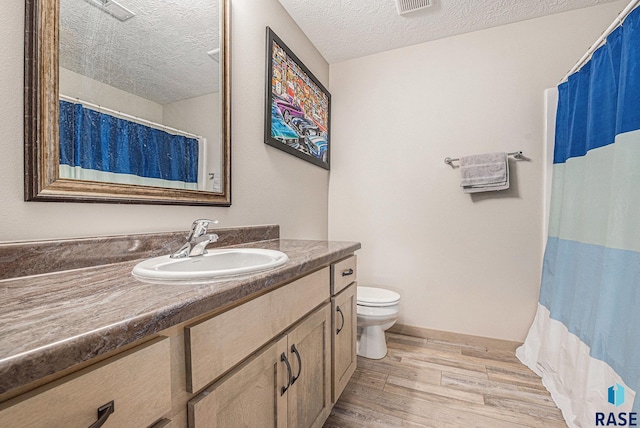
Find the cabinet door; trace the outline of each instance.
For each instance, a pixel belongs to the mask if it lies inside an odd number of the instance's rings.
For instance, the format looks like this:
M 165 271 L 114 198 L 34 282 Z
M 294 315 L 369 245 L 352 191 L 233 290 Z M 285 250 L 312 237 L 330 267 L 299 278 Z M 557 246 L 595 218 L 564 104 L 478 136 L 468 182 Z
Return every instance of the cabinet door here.
M 287 338 L 283 337 L 205 390 L 188 403 L 188 420 L 190 428 L 233 428 L 237 427 L 256 428 L 285 428 L 287 420 L 287 393 L 282 389 L 289 384 L 289 371 L 281 356 L 287 354 Z
M 332 332 L 332 402 L 335 403 L 338 399 L 355 370 L 357 362 L 356 350 L 357 332 L 357 310 L 356 283 L 353 283 L 336 296 L 332 298 L 333 325 Z
M 288 354 L 295 380 L 288 391 L 288 428 L 310 428 L 321 427 L 331 411 L 330 390 L 331 328 L 330 305 L 328 303 L 320 309 L 309 316 L 293 330 L 288 334 Z

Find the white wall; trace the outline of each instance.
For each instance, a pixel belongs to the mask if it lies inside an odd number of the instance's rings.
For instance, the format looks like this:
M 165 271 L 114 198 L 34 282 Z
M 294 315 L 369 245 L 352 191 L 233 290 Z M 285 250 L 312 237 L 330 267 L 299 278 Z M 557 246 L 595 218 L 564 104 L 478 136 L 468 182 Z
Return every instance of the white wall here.
M 220 227 L 273 223 L 280 223 L 282 237 L 325 239 L 327 235 L 328 172 L 264 144 L 263 139 L 265 71 L 265 26 L 269 24 L 324 84 L 328 85 L 329 66 L 276 0 L 232 0 L 232 140 L 232 208 L 101 204 L 41 203 L 23 202 L 23 64 L 24 0 L 5 0 L 0 3 L 0 93 L 0 134 L 2 138 L 0 153 L 0 232 L 0 242 L 9 241 L 165 231 L 187 229 L 194 218 L 208 217 L 220 219 Z
M 553 87 L 627 3 L 622 1 L 439 40 L 331 65 L 332 119 L 332 168 L 329 197 L 329 239 L 363 241 L 359 257 L 359 283 L 377 283 L 400 292 L 402 299 L 400 324 L 514 340 L 523 340 L 533 317 L 538 296 L 541 266 L 544 88 Z M 511 190 L 499 193 L 471 196 L 460 192 L 459 171 L 443 163 L 444 158 L 476 153 L 523 150 L 529 161 L 511 162 Z
M 207 139 L 205 162 L 205 189 L 214 191 L 214 180 L 209 180 L 208 173 L 216 174 L 215 182 L 218 184 L 215 188 L 219 192 L 222 183 L 219 176 L 221 171 L 221 128 L 219 120 L 212 120 L 220 115 L 220 93 L 212 93 L 163 105 L 163 121 L 165 125 L 190 132 L 203 137 Z
M 60 86 L 60 94 L 75 98 L 144 119 L 153 122 L 162 123 L 163 117 L 163 106 L 160 104 L 122 90 L 98 81 L 64 68 L 60 68 L 59 84 Z

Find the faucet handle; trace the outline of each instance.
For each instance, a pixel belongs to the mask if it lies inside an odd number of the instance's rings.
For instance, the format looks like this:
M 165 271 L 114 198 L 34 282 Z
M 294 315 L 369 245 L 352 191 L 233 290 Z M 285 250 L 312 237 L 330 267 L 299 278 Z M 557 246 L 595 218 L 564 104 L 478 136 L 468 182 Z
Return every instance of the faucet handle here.
M 171 258 L 180 258 L 189 257 L 193 255 L 201 255 L 206 253 L 205 249 L 208 244 L 212 242 L 217 242 L 218 236 L 214 234 L 204 237 L 208 231 L 209 224 L 217 224 L 218 220 L 202 219 L 196 219 L 193 223 L 186 239 L 186 243 L 177 251 L 170 255 Z
M 196 219 L 193 223 L 189 234 L 187 238 L 188 242 L 195 238 L 199 237 L 207 233 L 209 224 L 217 224 L 219 220 L 201 219 Z

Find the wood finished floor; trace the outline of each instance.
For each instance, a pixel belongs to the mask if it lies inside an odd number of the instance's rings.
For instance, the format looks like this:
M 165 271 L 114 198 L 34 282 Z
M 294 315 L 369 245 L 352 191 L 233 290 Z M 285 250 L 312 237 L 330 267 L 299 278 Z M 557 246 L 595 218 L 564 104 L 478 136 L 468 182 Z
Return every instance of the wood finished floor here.
M 526 427 L 566 427 L 560 412 L 537 376 L 514 356 L 516 343 L 444 333 L 425 338 L 387 332 L 388 355 L 382 360 L 372 360 L 358 357 L 358 367 L 323 428 L 380 427 L 428 427 L 439 428 L 468 427 L 497 428 Z

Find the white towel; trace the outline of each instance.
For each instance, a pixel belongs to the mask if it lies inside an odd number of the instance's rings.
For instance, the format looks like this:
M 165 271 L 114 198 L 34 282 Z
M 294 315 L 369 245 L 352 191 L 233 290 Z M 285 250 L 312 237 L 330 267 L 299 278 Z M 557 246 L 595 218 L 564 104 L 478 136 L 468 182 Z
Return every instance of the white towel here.
M 479 192 L 505 190 L 509 188 L 509 174 L 508 155 L 504 152 L 497 152 L 478 155 L 460 157 L 461 185 L 464 193 L 475 193 Z

